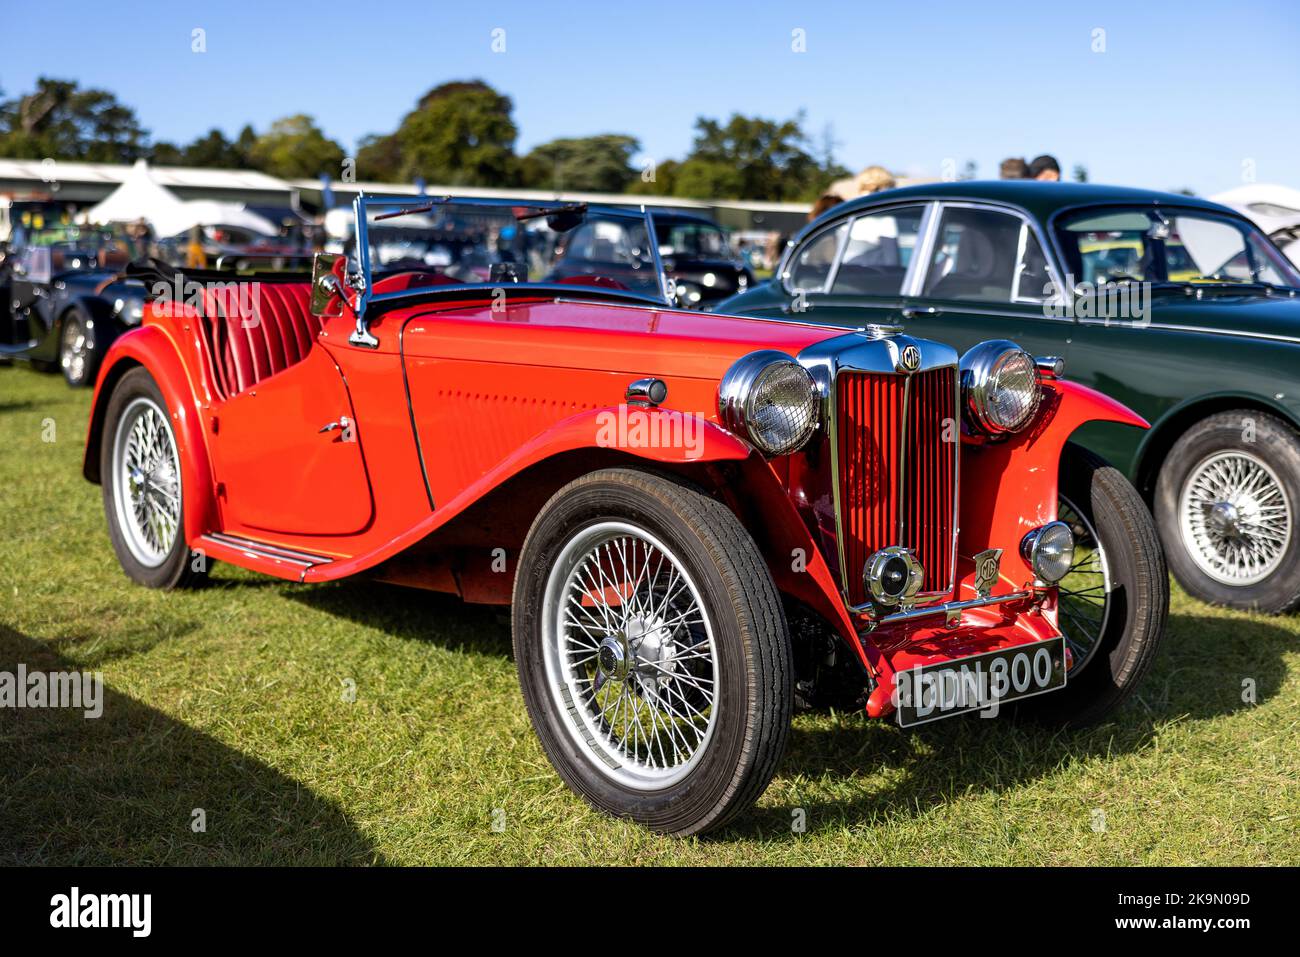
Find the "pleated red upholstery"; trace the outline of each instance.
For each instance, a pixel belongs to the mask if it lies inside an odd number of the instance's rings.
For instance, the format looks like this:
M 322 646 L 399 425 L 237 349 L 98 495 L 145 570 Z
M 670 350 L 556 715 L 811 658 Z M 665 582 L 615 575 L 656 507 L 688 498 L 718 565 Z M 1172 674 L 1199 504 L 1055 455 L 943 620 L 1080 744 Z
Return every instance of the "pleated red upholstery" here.
M 209 289 L 205 294 L 205 325 L 210 338 L 208 343 L 216 388 L 225 396 L 245 391 L 261 380 L 284 370 L 306 357 L 321 329 L 321 320 L 309 312 L 310 283 L 255 283 L 242 288 L 235 285 Z

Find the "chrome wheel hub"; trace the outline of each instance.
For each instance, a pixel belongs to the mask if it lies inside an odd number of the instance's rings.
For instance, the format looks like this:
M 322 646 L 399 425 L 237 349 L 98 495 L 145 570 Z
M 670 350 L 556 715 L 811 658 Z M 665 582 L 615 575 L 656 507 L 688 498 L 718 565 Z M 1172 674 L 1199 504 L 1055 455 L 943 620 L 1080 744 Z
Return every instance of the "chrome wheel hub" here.
M 622 681 L 626 679 L 628 672 L 629 653 L 626 640 L 623 636 L 611 636 L 602 640 L 597 656 L 599 670 L 598 681 L 602 678 Z
M 182 515 L 179 462 L 173 434 L 166 414 L 150 398 L 138 397 L 129 404 L 119 420 L 113 443 L 113 469 L 117 477 L 114 490 L 115 519 L 128 549 L 136 560 L 148 567 L 159 566 L 170 553 L 179 530 Z
M 1261 459 L 1249 452 L 1233 450 L 1212 454 L 1196 465 L 1182 486 L 1179 502 L 1179 520 L 1183 544 L 1196 565 L 1209 577 L 1223 584 L 1241 586 L 1259 583 L 1277 570 L 1290 543 L 1293 523 L 1289 497 L 1275 472 Z
M 581 748 L 595 757 L 595 767 L 618 783 L 634 790 L 655 790 L 679 781 L 697 765 L 716 727 L 718 660 L 711 626 L 697 586 L 676 555 L 647 531 L 622 522 L 602 522 L 579 532 L 564 546 L 548 577 L 543 608 L 543 650 L 548 690 L 569 733 Z

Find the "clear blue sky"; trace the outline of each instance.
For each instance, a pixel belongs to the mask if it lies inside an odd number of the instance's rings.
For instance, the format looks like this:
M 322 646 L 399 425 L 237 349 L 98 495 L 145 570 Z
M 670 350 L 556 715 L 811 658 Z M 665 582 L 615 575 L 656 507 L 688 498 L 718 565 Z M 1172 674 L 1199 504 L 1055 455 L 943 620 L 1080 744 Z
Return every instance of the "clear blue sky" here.
M 247 121 L 259 129 L 287 113 L 307 112 L 348 149 L 365 133 L 391 131 L 421 93 L 447 79 L 482 78 L 514 99 L 520 152 L 556 136 L 625 131 L 639 137 L 648 158 L 679 157 L 689 149 L 695 116 L 739 112 L 781 119 L 803 109 L 814 135 L 832 125 L 840 161 L 855 170 L 873 162 L 912 174 L 942 175 L 944 161 L 976 160 L 981 176 L 991 177 L 1004 156 L 1053 152 L 1066 170 L 1082 162 L 1096 181 L 1214 193 L 1241 183 L 1243 163 L 1252 163 L 1257 180 L 1300 186 L 1300 6 L 1293 0 L 1229 3 L 956 3 L 865 0 L 854 3 L 557 2 L 417 3 L 403 0 L 203 3 L 0 1 L 0 87 L 7 96 L 29 89 L 41 73 L 113 90 L 157 138 L 185 143 L 215 125 L 232 135 Z M 191 53 L 191 30 L 206 30 L 207 53 Z M 805 30 L 806 52 L 792 53 L 792 30 Z M 492 30 L 505 30 L 505 53 L 492 51 Z M 1093 52 L 1095 28 L 1105 29 L 1105 52 Z

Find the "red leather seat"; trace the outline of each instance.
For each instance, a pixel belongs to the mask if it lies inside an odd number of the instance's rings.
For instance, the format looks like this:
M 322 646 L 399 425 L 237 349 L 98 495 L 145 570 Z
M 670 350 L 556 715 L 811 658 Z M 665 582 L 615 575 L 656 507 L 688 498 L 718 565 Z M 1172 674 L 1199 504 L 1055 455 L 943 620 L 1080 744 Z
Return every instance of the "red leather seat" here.
M 310 284 L 257 282 L 209 290 L 206 299 L 206 326 L 212 338 L 209 347 L 217 388 L 227 396 L 247 390 L 261 380 L 284 370 L 305 358 L 314 344 L 322 326 L 322 320 L 309 312 Z

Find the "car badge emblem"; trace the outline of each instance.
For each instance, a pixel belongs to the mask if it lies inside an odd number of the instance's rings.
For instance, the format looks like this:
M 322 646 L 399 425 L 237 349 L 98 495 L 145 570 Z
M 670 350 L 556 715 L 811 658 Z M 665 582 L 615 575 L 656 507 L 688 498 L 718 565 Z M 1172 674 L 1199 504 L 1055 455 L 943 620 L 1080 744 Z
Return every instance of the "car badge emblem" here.
M 991 594 L 993 588 L 1000 579 L 1000 558 L 1003 550 L 999 548 L 993 548 L 980 553 L 974 556 L 975 572 L 974 586 L 979 598 L 988 598 Z
M 920 349 L 915 345 L 909 344 L 902 349 L 899 356 L 899 367 L 902 371 L 909 372 L 914 372 L 918 370 L 921 364 L 921 356 Z

